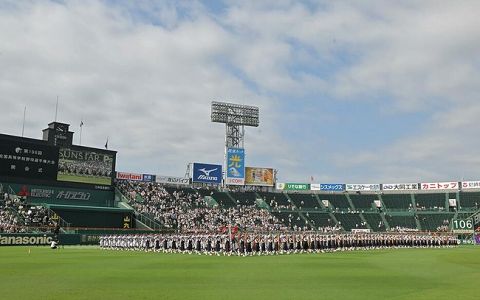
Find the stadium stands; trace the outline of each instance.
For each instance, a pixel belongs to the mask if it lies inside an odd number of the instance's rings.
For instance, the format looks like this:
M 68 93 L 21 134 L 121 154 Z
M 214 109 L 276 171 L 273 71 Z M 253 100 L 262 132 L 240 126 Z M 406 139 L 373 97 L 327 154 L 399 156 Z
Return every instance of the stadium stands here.
M 329 213 L 321 212 L 308 212 L 303 215 L 308 219 L 308 220 L 314 230 L 327 231 L 333 231 L 337 224 L 336 224 L 335 220 L 333 220 Z
M 319 203 L 314 194 L 304 194 L 290 193 L 292 194 L 288 194 L 288 195 L 298 209 L 302 210 L 303 209 L 310 209 L 317 210 L 321 207 Z
M 410 194 L 382 194 L 381 197 L 386 209 L 389 210 L 404 210 L 413 209 L 412 203 L 411 196 Z
M 237 202 L 237 206 L 238 204 L 242 205 L 249 206 L 255 205 L 256 199 L 256 193 L 254 192 L 230 192 L 230 194 Z
M 339 223 L 345 230 L 349 231 L 352 229 L 364 229 L 368 228 L 366 223 L 361 220 L 360 214 L 356 213 L 335 213 L 334 215 L 336 219 L 337 219 Z
M 417 229 L 416 221 L 414 216 L 412 215 L 392 215 L 386 214 L 385 216 L 386 220 L 390 226 L 391 231 L 392 230 L 413 229 Z
M 454 217 L 454 213 L 422 213 L 417 215 L 423 231 L 447 231 L 453 217 Z
M 349 196 L 353 204 L 357 210 L 371 210 L 375 208 L 374 202 L 375 200 L 379 200 L 377 195 L 373 194 L 350 194 Z
M 211 195 L 217 202 L 222 207 L 228 208 L 237 206 L 237 203 L 234 202 L 226 192 L 221 192 L 215 191 L 217 192 L 213 192 Z
M 344 211 L 351 210 L 352 208 L 349 203 L 347 198 L 346 198 L 345 194 L 318 194 L 317 196 L 321 201 L 324 200 L 328 200 L 331 205 L 333 206 L 336 211 Z
M 476 210 L 480 209 L 480 192 L 460 192 L 459 195 L 459 203 L 457 203 L 460 209 L 467 210 Z
M 285 194 L 281 193 L 262 192 L 258 192 L 258 193 L 272 209 L 292 209 L 292 204 Z
M 368 224 L 369 224 L 372 231 L 377 232 L 382 232 L 386 231 L 386 227 L 379 213 L 363 213 L 363 215 Z
M 284 224 L 288 226 L 291 230 L 304 230 L 311 229 L 310 225 L 309 227 L 307 220 L 306 222 L 304 218 L 302 218 L 298 212 L 282 212 L 272 211 L 272 214 L 280 221 Z
M 445 210 L 446 197 L 445 193 L 420 193 L 415 195 L 416 209 L 419 210 Z

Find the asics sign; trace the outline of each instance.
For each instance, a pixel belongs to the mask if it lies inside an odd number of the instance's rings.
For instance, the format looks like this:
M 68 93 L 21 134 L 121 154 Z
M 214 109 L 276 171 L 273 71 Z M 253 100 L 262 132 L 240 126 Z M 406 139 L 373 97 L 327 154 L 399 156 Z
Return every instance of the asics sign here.
M 193 163 L 193 172 L 192 181 L 194 182 L 211 183 L 215 183 L 220 184 L 222 180 L 222 166 L 220 165 L 209 164 L 199 163 Z

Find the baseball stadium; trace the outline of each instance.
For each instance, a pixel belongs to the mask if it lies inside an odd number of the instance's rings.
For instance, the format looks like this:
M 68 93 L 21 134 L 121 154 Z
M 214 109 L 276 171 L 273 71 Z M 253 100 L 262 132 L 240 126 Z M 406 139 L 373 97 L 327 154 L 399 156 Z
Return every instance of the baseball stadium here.
M 479 277 L 480 232 L 480 181 L 423 182 L 413 183 L 345 183 L 277 182 L 275 168 L 248 167 L 245 162 L 244 126 L 259 126 L 259 111 L 257 107 L 212 101 L 210 121 L 226 125 L 225 154 L 222 163 L 189 162 L 184 177 L 116 171 L 116 151 L 74 145 L 69 124 L 52 122 L 43 131 L 43 140 L 1 134 L 0 139 L 0 188 L 2 197 L 0 219 L 0 280 L 4 299 L 83 299 L 90 298 L 115 299 L 242 299 L 250 297 L 271 299 L 477 299 L 475 287 Z
M 480 273 L 480 174 L 479 170 L 480 128 L 480 1 L 238 0 L 81 0 L 0 0 L 0 300 L 152 299 L 359 300 L 479 300 Z

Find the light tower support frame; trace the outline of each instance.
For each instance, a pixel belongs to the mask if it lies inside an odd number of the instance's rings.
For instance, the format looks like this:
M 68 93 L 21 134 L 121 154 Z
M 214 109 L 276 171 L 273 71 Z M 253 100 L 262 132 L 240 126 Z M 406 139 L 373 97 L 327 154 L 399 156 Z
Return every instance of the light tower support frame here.
M 244 105 L 222 102 L 213 101 L 211 105 L 211 121 L 217 123 L 222 123 L 226 125 L 225 136 L 225 147 L 224 168 L 225 172 L 226 170 L 227 148 L 244 148 L 245 126 L 255 127 L 259 127 L 259 108 L 254 106 Z M 226 171 L 224 178 L 226 180 Z

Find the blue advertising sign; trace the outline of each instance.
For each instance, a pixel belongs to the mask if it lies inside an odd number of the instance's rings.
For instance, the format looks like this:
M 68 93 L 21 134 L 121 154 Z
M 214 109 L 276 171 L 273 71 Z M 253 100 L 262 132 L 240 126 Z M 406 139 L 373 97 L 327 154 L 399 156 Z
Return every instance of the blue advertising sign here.
M 227 148 L 227 165 L 226 184 L 231 185 L 245 185 L 245 152 L 243 148 Z
M 323 191 L 345 191 L 345 184 L 337 184 L 333 183 L 335 184 L 320 184 L 320 190 Z
M 148 182 L 155 182 L 155 175 L 146 174 L 142 174 L 143 176 L 143 181 Z
M 222 180 L 222 165 L 209 164 L 199 163 L 193 163 L 193 172 L 192 181 L 194 182 L 209 183 L 213 183 L 220 184 Z

